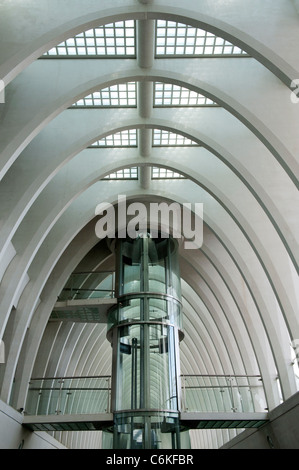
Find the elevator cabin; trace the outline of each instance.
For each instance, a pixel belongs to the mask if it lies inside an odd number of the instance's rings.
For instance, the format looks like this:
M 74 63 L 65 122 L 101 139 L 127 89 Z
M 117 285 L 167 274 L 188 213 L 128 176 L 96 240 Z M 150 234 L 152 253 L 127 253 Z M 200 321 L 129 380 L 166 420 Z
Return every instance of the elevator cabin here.
M 182 324 L 180 274 L 179 269 L 178 242 L 175 238 L 152 237 L 146 232 L 135 238 L 117 239 L 114 243 L 116 262 L 116 296 L 118 300 L 117 306 L 109 312 L 107 334 L 107 338 L 111 342 L 113 351 L 112 366 L 112 409 L 114 416 L 114 424 L 108 447 L 115 449 L 177 449 L 189 447 L 187 443 L 190 434 L 181 431 L 179 418 L 181 397 L 179 343 L 183 339 Z

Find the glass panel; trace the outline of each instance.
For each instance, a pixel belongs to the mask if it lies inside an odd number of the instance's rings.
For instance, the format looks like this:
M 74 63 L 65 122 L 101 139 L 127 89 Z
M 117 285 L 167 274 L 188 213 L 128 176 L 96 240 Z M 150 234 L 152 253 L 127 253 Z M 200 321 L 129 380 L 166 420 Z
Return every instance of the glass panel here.
M 196 146 L 200 145 L 196 142 L 180 134 L 178 134 L 168 131 L 160 129 L 154 129 L 153 136 L 153 146 Z
M 120 287 L 120 294 L 142 292 L 148 292 L 168 294 L 180 299 L 181 295 L 180 290 L 180 276 L 177 252 L 177 243 L 170 238 L 160 239 L 162 238 L 151 238 L 147 236 L 137 238 L 136 240 L 130 239 L 120 242 L 120 248 L 122 256 L 123 280 Z
M 118 269 L 123 269 L 122 276 L 122 284 L 120 287 L 120 293 L 132 293 L 139 292 L 144 289 L 141 280 L 142 277 L 141 260 L 142 239 L 137 239 L 135 240 L 125 240 L 120 243 L 121 257 L 122 266 Z
M 183 330 L 183 317 L 181 314 L 181 305 L 178 303 L 173 301 L 169 301 L 168 304 L 168 312 L 169 320 L 171 324 L 176 326 L 179 330 Z
M 168 312 L 168 302 L 165 300 L 157 298 L 150 298 L 148 299 L 149 305 L 149 318 L 150 320 L 163 321 L 169 321 Z
M 84 378 L 40 379 L 36 380 L 32 379 L 30 385 L 26 405 L 26 413 L 30 415 L 76 414 L 97 413 L 102 413 L 110 411 L 110 389 L 111 377 L 82 377 Z
M 125 280 L 123 289 L 123 293 L 129 293 L 140 292 L 141 288 L 141 266 L 140 264 L 130 265 L 124 264 L 124 280 Z
M 174 172 L 173 171 L 166 168 L 156 167 L 152 167 L 152 179 L 177 179 L 181 178 L 183 179 L 185 178 L 182 174 Z
M 191 449 L 189 434 L 188 432 L 180 433 L 179 420 L 175 414 L 162 413 L 146 413 L 142 416 L 137 413 L 120 413 L 115 416 L 114 442 L 113 447 L 115 449 Z
M 141 310 L 143 306 L 143 301 L 139 298 L 136 299 L 131 299 L 122 303 L 122 305 L 124 304 L 126 305 L 122 307 L 119 307 L 119 322 L 126 321 L 141 320 Z
M 195 106 L 218 106 L 215 102 L 203 95 L 191 90 L 177 85 L 165 83 L 156 82 L 154 86 L 154 106 L 159 107 L 168 106 L 175 107 L 173 106 L 181 107 L 188 106 L 186 107 Z
M 136 167 L 132 167 L 130 168 L 119 170 L 116 172 L 111 173 L 104 178 L 103 180 L 117 180 L 134 179 L 138 179 L 138 168 Z
M 119 328 L 119 337 L 117 367 L 117 380 L 116 391 L 117 395 L 116 410 L 141 409 L 164 409 L 178 410 L 178 394 L 176 376 L 176 359 L 175 348 L 179 346 L 175 344 L 174 328 L 161 325 L 143 325 L 132 325 Z
M 181 290 L 180 271 L 178 251 L 178 245 L 173 241 L 175 240 L 170 240 L 168 257 L 169 257 L 168 263 L 169 275 L 170 279 L 168 287 L 168 294 L 171 295 L 177 299 L 181 300 Z
M 216 412 L 220 411 L 227 412 L 248 412 L 263 411 L 267 408 L 263 386 L 259 376 L 185 376 L 183 379 L 183 388 L 185 400 L 185 408 L 189 411 Z
M 129 83 L 117 84 L 103 89 L 88 95 L 78 101 L 72 105 L 73 108 L 90 107 L 136 107 L 136 82 L 127 82 Z
M 131 20 L 126 21 L 121 21 L 100 26 L 83 32 L 72 38 L 70 38 L 54 47 L 47 52 L 42 56 L 43 58 L 56 56 L 63 57 L 68 56 L 82 58 L 80 57 L 111 56 L 121 57 L 126 56 L 135 56 L 135 22 Z
M 114 293 L 114 273 L 108 272 L 85 272 L 81 273 L 73 273 L 70 277 L 58 298 L 59 301 L 68 300 L 75 300 L 93 298 L 113 297 Z
M 153 409 L 172 409 L 170 399 L 170 395 L 169 360 L 169 344 L 167 331 L 167 327 L 158 325 L 152 325 L 149 330 L 150 338 L 149 337 L 150 347 L 150 376 L 149 378 L 151 386 L 150 395 L 150 407 Z
M 156 57 L 168 55 L 210 56 L 220 57 L 229 56 L 247 56 L 247 53 L 223 38 L 220 38 L 209 32 L 186 24 L 177 23 L 172 21 L 158 20 L 156 24 Z
M 148 282 L 149 280 L 149 286 L 148 288 L 149 292 L 153 292 L 166 293 L 165 262 L 165 258 L 164 258 L 154 263 L 156 264 L 150 264 L 149 262 L 148 269 L 149 277 Z
M 105 147 L 109 148 L 114 147 L 137 147 L 137 133 L 136 129 L 131 129 L 112 134 L 103 138 L 103 139 L 95 141 L 90 148 Z
M 140 408 L 140 336 L 140 326 L 138 325 L 119 327 L 118 339 L 117 358 L 116 390 L 116 410 L 127 410 Z

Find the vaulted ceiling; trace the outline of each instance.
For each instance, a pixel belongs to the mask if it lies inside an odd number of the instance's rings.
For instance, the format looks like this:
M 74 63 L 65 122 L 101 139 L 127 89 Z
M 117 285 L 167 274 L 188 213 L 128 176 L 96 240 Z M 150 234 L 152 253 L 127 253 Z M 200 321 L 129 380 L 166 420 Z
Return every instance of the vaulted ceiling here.
M 113 269 L 113 257 L 105 241 L 97 238 L 95 231 L 97 205 L 102 202 L 116 203 L 119 195 L 125 195 L 131 201 L 159 201 L 203 203 L 204 211 L 203 245 L 197 250 L 181 250 L 180 256 L 183 294 L 185 339 L 181 346 L 181 369 L 184 374 L 261 374 L 270 410 L 296 392 L 298 388 L 294 358 L 299 340 L 298 284 L 298 197 L 299 105 L 293 80 L 299 78 L 297 47 L 299 36 L 299 20 L 296 3 L 289 0 L 261 0 L 201 1 L 139 0 L 90 1 L 74 0 L 0 0 L 0 78 L 5 84 L 5 97 L 0 105 L 1 196 L 0 335 L 6 344 L 6 363 L 1 368 L 1 398 L 17 408 L 23 406 L 29 380 L 32 375 L 98 375 L 110 373 L 111 353 L 104 325 L 49 321 L 56 299 L 72 273 Z

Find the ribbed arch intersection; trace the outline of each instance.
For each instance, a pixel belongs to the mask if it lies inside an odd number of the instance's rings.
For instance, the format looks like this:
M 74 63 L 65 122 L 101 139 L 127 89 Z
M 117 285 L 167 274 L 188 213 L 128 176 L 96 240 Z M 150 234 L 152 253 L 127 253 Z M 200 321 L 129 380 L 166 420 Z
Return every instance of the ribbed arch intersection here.
M 151 2 L 117 1 L 113 7 L 105 0 L 99 11 L 98 2 L 58 3 L 54 0 L 50 7 L 33 0 L 30 14 L 40 20 L 31 25 L 24 20 L 22 31 L 17 26 L 20 16 L 17 3 L 4 11 L 1 41 L 10 45 L 0 54 L 0 76 L 5 82 L 5 104 L 0 104 L 1 124 L 1 205 L 0 334 L 6 345 L 6 362 L 0 369 L 1 399 L 17 408 L 24 407 L 30 376 L 76 376 L 109 375 L 111 371 L 111 346 L 106 340 L 106 325 L 49 321 L 57 298 L 73 271 L 114 270 L 114 259 L 104 239 L 100 241 L 95 235 L 96 207 L 101 201 L 116 204 L 119 195 L 125 194 L 128 201 L 199 203 L 204 205 L 203 245 L 197 250 L 180 250 L 185 336 L 181 346 L 181 374 L 250 374 L 262 376 L 268 406 L 271 410 L 298 390 L 292 360 L 291 345 L 299 336 L 298 293 L 298 132 L 299 108 L 291 99 L 291 81 L 297 77 L 295 46 L 299 33 L 298 15 L 289 1 L 280 1 L 274 6 L 271 0 L 242 0 L 242 8 L 238 5 L 185 2 L 183 8 L 165 0 Z M 238 46 L 249 55 L 242 57 L 158 57 L 155 53 L 155 22 L 159 19 L 185 24 L 208 31 Z M 44 57 L 44 53 L 67 39 L 92 28 L 123 20 L 136 21 L 136 57 Z M 89 95 L 113 86 L 136 83 L 136 107 L 71 106 Z M 153 99 L 155 82 L 178 86 L 202 95 L 217 106 L 155 106 Z M 135 146 L 92 146 L 94 142 L 127 130 L 136 130 L 137 141 Z M 153 145 L 153 134 L 156 129 L 186 137 L 197 144 L 187 146 Z M 195 446 L 222 445 L 233 433 L 223 430 L 217 434 L 191 435 Z M 138 168 L 138 179 L 104 180 L 109 174 L 131 167 Z M 151 179 L 152 167 L 168 169 L 184 178 Z M 59 438 L 76 446 L 89 445 L 86 441 L 56 434 Z

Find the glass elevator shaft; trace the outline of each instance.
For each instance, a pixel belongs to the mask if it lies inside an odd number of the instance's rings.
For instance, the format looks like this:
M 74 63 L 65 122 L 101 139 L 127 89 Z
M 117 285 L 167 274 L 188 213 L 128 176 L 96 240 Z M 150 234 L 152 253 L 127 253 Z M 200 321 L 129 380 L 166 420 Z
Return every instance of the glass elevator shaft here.
M 151 238 L 146 232 L 135 239 L 118 239 L 115 246 L 116 262 L 116 289 L 118 304 L 109 312 L 107 337 L 112 344 L 113 351 L 112 370 L 112 408 L 114 416 L 113 441 L 113 449 L 181 449 L 181 437 L 179 420 L 181 384 L 180 380 L 179 342 L 182 338 L 180 278 L 178 256 L 178 242 L 171 238 Z

